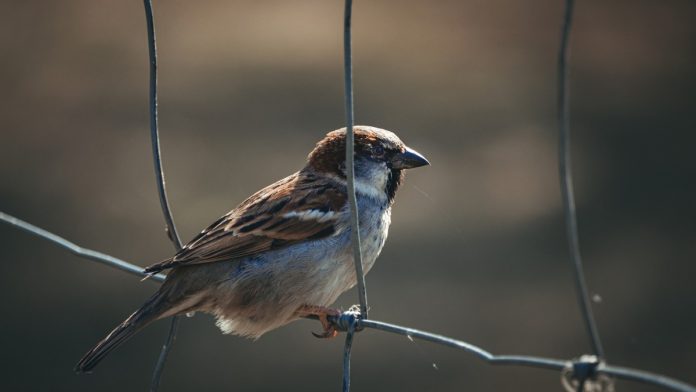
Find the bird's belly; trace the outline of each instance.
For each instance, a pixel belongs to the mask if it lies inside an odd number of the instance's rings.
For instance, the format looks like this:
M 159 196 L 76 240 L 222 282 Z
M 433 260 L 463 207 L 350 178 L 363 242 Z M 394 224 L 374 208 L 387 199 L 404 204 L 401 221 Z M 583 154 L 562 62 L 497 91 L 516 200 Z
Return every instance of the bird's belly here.
M 224 332 L 253 337 L 258 337 L 297 318 L 296 310 L 304 305 L 329 306 L 344 292 L 356 284 L 355 269 L 349 231 L 345 230 L 341 234 L 320 240 L 295 245 L 266 254 L 234 262 L 234 267 L 226 271 L 227 278 L 216 286 L 215 292 L 207 298 L 215 298 L 214 302 L 209 304 L 207 310 L 218 317 L 218 325 Z M 385 242 L 389 223 L 388 219 L 363 220 L 361 226 L 363 264 L 365 273 L 371 269 Z

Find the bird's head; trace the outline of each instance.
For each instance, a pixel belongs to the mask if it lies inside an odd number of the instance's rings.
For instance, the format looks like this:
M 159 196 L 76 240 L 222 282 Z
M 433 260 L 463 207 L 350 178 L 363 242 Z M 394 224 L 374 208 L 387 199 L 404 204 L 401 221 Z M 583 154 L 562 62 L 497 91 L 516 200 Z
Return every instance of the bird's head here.
M 408 147 L 393 133 L 386 130 L 368 126 L 354 126 L 355 152 L 354 159 L 356 192 L 379 199 L 385 199 L 391 202 L 403 178 L 403 170 L 428 165 L 428 160 L 416 151 Z M 336 176 L 342 180 L 346 179 L 345 151 L 346 145 L 346 130 L 343 128 L 327 134 L 325 138 L 318 142 L 314 150 L 309 154 L 307 166 L 320 173 Z

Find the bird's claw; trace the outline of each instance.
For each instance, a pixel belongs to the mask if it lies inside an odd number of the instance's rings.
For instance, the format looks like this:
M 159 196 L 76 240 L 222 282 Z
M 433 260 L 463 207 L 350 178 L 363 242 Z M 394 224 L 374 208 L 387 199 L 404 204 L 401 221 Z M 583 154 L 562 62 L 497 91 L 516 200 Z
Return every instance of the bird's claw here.
M 328 320 L 328 317 L 331 316 L 335 317 L 340 316 L 340 311 L 332 309 L 326 309 L 329 310 L 318 314 L 319 320 L 321 323 L 324 331 L 321 333 L 312 332 L 313 336 L 324 339 L 329 338 L 333 338 L 337 336 L 338 332 L 334 325 Z
M 329 329 L 321 333 L 313 332 L 311 332 L 314 337 L 322 339 L 333 338 L 337 336 L 338 332 L 334 327 L 330 327 Z
M 298 310 L 297 314 L 302 317 L 309 316 L 314 316 L 320 321 L 324 331 L 320 333 L 312 332 L 312 335 L 318 338 L 333 338 L 338 335 L 338 331 L 331 320 L 329 322 L 329 317 L 335 318 L 340 316 L 341 314 L 340 310 L 317 306 L 305 305 Z

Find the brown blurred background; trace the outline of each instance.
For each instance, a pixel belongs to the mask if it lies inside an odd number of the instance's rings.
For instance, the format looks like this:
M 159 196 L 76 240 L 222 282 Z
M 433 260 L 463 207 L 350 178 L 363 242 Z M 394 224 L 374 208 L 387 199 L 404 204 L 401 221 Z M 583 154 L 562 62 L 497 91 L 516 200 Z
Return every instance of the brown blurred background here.
M 498 353 L 570 358 L 589 351 L 575 299 L 565 239 L 556 170 L 555 65 L 562 1 L 357 1 L 354 13 L 356 121 L 393 130 L 432 161 L 431 167 L 410 173 L 396 201 L 390 239 L 367 281 L 374 318 L 458 337 Z M 594 306 L 608 357 L 614 363 L 652 370 L 696 384 L 696 246 L 695 201 L 696 2 L 675 0 L 578 1 L 572 43 L 572 144 L 581 240 L 589 286 L 602 300 Z M 85 245 L 144 266 L 171 255 L 156 192 L 148 136 L 146 29 L 141 1 L 0 2 L 0 209 Z M 298 169 L 318 138 L 344 124 L 342 72 L 342 1 L 156 1 L 155 6 L 160 58 L 160 110 L 163 156 L 174 215 L 185 240 L 259 188 Z M 82 354 L 153 292 L 154 284 L 75 257 L 54 246 L 0 224 L 0 291 L 2 302 L 0 387 L 4 390 L 145 391 L 168 323 L 158 322 L 105 360 L 93 376 L 75 376 L 71 369 Z M 342 339 L 320 341 L 309 335 L 319 324 L 302 320 L 253 342 L 220 334 L 209 316 L 184 320 L 164 376 L 162 390 L 336 391 L 340 389 Z M 559 373 L 489 366 L 462 352 L 373 331 L 361 332 L 354 345 L 353 386 L 356 391 L 449 391 L 560 390 Z M 347 307 L 358 300 L 351 290 L 336 305 Z M 620 382 L 618 391 L 653 389 Z

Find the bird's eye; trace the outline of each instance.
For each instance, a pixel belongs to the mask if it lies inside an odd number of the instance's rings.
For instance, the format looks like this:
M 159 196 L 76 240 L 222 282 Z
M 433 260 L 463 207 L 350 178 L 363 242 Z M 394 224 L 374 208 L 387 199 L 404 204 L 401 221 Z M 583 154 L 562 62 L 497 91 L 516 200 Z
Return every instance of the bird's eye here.
M 385 152 L 385 151 L 384 147 L 380 145 L 377 145 L 373 147 L 373 155 L 376 157 L 380 157 L 384 156 Z

